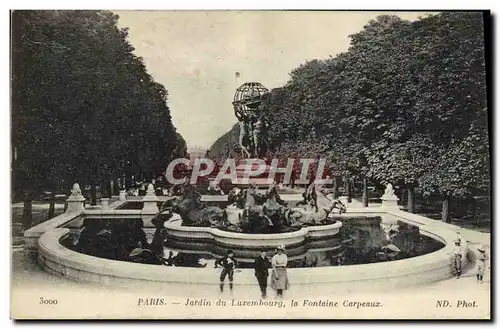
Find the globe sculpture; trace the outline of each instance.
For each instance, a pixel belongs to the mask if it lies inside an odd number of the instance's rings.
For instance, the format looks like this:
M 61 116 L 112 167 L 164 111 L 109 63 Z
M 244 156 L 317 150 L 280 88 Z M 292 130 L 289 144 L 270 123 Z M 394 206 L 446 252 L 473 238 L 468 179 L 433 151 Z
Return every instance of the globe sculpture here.
M 262 108 L 261 103 L 269 94 L 268 89 L 258 82 L 248 82 L 237 88 L 234 98 L 233 103 L 234 110 L 240 126 L 239 146 L 242 158 L 262 158 L 266 153 L 268 146 L 266 134 L 268 124 L 265 115 L 265 109 Z

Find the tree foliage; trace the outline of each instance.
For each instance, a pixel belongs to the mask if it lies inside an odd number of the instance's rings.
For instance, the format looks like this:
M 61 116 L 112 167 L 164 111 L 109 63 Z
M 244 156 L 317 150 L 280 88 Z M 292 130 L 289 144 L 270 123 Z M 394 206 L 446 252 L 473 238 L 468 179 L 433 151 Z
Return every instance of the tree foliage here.
M 167 105 L 168 91 L 148 74 L 142 59 L 133 54 L 134 49 L 127 39 L 127 29 L 118 29 L 117 24 L 118 16 L 108 11 L 14 11 L 12 15 L 12 145 L 16 152 L 17 157 L 13 163 L 14 189 L 20 191 L 33 188 L 46 189 L 62 183 L 67 190 L 75 181 L 93 183 L 133 174 L 142 174 L 152 177 L 162 172 L 176 149 L 178 136 L 172 123 L 169 109 Z
M 363 30 L 351 36 L 351 44 L 347 52 L 325 60 L 310 61 L 293 70 L 287 84 L 273 90 L 265 103 L 272 123 L 270 134 L 277 155 L 287 157 L 299 154 L 304 157 L 316 152 L 329 161 L 333 174 L 350 178 L 368 177 L 376 183 L 406 184 L 420 187 L 426 195 L 461 197 L 471 193 L 484 193 L 489 187 L 489 146 L 488 142 L 483 14 L 475 12 L 447 12 L 426 17 L 413 22 L 403 20 L 396 16 L 381 16 L 365 25 Z

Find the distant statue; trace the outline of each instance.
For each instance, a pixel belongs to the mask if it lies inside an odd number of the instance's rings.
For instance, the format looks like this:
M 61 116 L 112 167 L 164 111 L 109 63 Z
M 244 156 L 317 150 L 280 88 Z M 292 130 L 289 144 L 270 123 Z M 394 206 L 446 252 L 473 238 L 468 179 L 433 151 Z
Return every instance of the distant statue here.
M 81 190 L 79 184 L 77 183 L 76 182 L 73 186 L 72 190 L 71 191 L 71 196 L 77 197 L 82 196 Z
M 147 188 L 147 190 L 146 195 L 149 196 L 155 196 L 155 190 L 153 184 L 149 184 Z
M 384 192 L 384 194 L 381 198 L 381 199 L 386 201 L 387 202 L 395 202 L 400 199 L 395 195 L 393 187 L 391 183 L 388 183 Z
M 239 137 L 239 144 L 242 154 L 240 155 L 244 158 L 249 158 L 254 155 L 253 149 L 254 151 L 254 140 L 253 135 L 254 137 L 253 127 L 254 125 L 253 120 L 253 116 L 249 116 L 245 117 L 241 115 L 238 111 L 235 110 L 235 115 L 239 121 L 240 132 Z
M 267 125 L 263 116 L 261 115 L 253 124 L 253 132 L 252 130 L 253 136 L 253 156 L 260 158 L 264 156 L 267 150 L 267 146 L 266 129 Z
M 240 129 L 239 146 L 242 158 L 249 158 L 253 157 L 262 158 L 267 150 L 266 132 L 267 128 L 267 124 L 265 120 L 265 114 L 261 105 L 263 99 L 268 96 L 269 91 L 261 84 L 257 82 L 248 82 L 239 87 L 236 91 L 233 103 L 234 111 L 235 115 L 239 122 Z
M 393 187 L 391 183 L 388 183 L 384 192 L 384 196 L 394 196 L 394 191 Z

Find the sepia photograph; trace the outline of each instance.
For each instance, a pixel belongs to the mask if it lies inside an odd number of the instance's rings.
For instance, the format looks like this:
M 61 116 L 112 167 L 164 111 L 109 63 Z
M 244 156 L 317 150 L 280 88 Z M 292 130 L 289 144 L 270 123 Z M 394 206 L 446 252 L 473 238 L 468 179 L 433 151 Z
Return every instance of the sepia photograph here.
M 198 10 L 10 10 L 10 318 L 16 320 L 90 319 L 179 320 L 491 320 L 492 187 L 491 174 L 491 140 L 492 20 L 490 11 Z

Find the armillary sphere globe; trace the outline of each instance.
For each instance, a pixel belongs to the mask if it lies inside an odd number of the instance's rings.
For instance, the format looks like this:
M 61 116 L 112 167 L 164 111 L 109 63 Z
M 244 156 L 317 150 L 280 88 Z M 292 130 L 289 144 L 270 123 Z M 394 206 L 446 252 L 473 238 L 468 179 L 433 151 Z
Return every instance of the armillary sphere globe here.
M 251 115 L 259 111 L 259 106 L 264 98 L 269 95 L 269 90 L 260 83 L 256 82 L 247 82 L 240 86 L 236 91 L 234 98 L 233 105 L 235 110 L 243 119 L 247 118 Z

